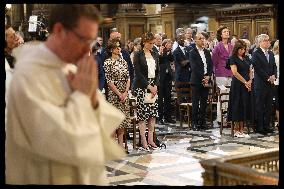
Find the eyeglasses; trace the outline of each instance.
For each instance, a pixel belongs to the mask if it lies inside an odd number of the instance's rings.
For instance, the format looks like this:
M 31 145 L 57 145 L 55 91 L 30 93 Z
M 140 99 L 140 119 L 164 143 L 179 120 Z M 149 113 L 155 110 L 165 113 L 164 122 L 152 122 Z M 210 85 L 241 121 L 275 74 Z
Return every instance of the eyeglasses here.
M 74 35 L 75 33 L 75 35 L 79 40 L 80 42 L 84 44 L 91 45 L 95 39 L 96 38 L 92 39 L 88 39 L 82 36 L 75 31 L 73 30 L 68 30 L 71 31 Z

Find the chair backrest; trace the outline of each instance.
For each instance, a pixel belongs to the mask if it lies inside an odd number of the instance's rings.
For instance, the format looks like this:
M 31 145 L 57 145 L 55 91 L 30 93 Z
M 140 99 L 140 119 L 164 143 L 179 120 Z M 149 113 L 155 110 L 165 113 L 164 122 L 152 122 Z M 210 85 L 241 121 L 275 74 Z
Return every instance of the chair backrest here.
M 216 77 L 214 73 L 212 73 L 211 79 L 213 88 L 212 86 L 212 100 L 216 102 L 218 101 L 218 89 L 216 81 Z M 210 95 L 210 91 L 209 89 L 209 93 Z
M 220 102 L 220 108 L 224 108 L 225 107 L 227 108 L 229 100 L 229 96 L 230 92 L 229 93 L 230 87 L 231 86 L 224 86 L 228 89 L 227 90 L 226 92 L 220 92 L 220 90 L 218 87 Z
M 192 99 L 191 82 L 175 82 L 175 89 L 177 96 L 178 99 L 184 98 L 188 101 L 186 102 L 192 102 Z
M 136 117 L 137 107 L 136 103 L 136 99 L 134 98 L 129 98 L 130 110 L 130 116 L 132 116 Z

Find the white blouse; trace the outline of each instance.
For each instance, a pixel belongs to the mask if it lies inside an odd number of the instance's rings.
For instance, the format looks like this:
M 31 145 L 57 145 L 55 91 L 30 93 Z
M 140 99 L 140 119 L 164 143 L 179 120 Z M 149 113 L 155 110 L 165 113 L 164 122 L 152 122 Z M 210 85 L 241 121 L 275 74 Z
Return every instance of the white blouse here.
M 150 55 L 151 56 L 146 56 L 146 58 L 148 69 L 148 78 L 155 78 L 155 74 L 156 66 L 154 58 Z

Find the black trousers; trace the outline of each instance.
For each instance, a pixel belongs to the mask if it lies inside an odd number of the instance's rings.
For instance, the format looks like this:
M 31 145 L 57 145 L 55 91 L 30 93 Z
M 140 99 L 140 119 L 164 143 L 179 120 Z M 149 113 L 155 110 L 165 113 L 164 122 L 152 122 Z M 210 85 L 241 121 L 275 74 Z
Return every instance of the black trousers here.
M 270 88 L 260 89 L 256 89 L 255 92 L 256 101 L 255 105 L 256 117 L 256 124 L 257 130 L 268 129 L 270 126 L 270 122 L 272 110 L 273 96 L 273 88 L 272 88 L 268 87 Z
M 192 120 L 193 124 L 197 124 L 198 119 L 203 122 L 205 122 L 206 111 L 207 101 L 208 97 L 209 89 L 202 86 L 198 86 L 192 85 Z
M 159 120 L 162 120 L 163 118 L 167 119 L 171 119 L 172 110 L 171 105 L 171 92 L 172 86 L 171 81 L 172 83 L 171 76 L 168 74 L 167 73 L 161 81 L 160 79 L 160 83 L 158 93 L 158 106 Z

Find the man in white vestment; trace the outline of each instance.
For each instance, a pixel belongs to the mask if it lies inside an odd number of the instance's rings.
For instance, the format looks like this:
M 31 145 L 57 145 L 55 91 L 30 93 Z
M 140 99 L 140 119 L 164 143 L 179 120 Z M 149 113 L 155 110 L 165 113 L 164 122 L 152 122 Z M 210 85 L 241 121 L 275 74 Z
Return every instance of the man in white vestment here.
M 106 161 L 120 159 L 125 156 L 124 150 L 111 138 L 111 134 L 124 119 L 123 113 L 108 103 L 98 89 L 97 69 L 94 58 L 88 55 L 91 43 L 96 39 L 100 20 L 100 16 L 96 8 L 92 5 L 80 4 L 72 5 L 59 4 L 51 11 L 49 24 L 51 32 L 46 42 L 42 42 L 26 44 L 16 50 L 15 54 L 16 64 L 9 91 L 7 120 L 5 162 L 6 166 L 6 184 L 78 184 L 107 185 L 108 183 L 105 167 Z

